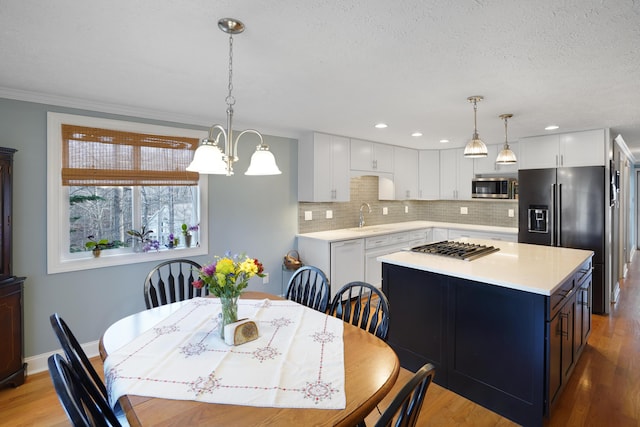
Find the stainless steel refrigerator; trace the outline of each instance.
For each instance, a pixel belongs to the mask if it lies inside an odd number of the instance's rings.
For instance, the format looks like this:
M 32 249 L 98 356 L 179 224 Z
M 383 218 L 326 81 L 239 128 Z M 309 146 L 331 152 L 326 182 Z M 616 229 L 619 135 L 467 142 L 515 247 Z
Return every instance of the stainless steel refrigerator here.
M 600 166 L 583 167 L 520 170 L 518 174 L 519 200 L 519 229 L 518 242 L 581 249 L 588 249 L 594 252 L 593 262 L 594 266 L 592 296 L 592 309 L 594 313 L 606 313 L 607 289 L 605 278 L 605 211 L 609 205 L 606 195 L 605 166 Z

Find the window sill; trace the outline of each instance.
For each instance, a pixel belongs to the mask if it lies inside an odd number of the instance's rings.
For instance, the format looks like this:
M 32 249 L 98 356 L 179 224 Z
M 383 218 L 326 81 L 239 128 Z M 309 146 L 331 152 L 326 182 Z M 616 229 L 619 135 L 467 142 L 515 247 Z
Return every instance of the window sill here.
M 158 251 L 150 251 L 146 253 L 135 253 L 128 249 L 113 249 L 103 250 L 99 257 L 94 257 L 90 251 L 70 254 L 68 258 L 48 263 L 47 273 L 50 274 L 93 269 L 98 268 L 109 267 L 155 261 L 159 262 L 167 259 L 184 258 L 208 254 L 208 249 L 202 246 L 188 248 L 184 247 L 178 247 L 174 249 L 162 249 Z

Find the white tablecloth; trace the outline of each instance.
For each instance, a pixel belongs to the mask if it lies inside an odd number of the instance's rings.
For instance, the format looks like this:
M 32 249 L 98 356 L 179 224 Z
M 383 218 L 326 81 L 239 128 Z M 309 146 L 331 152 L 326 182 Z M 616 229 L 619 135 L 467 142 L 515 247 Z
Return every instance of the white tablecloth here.
M 115 404 L 120 396 L 125 394 L 216 403 L 271 407 L 345 409 L 343 324 L 340 320 L 287 300 L 255 300 L 239 299 L 238 304 L 238 318 L 250 318 L 258 324 L 260 336 L 257 340 L 238 346 L 228 346 L 220 339 L 218 315 L 221 307 L 218 298 L 195 298 L 185 303 L 183 307 L 131 342 L 108 355 L 104 365 L 106 382 L 111 404 Z

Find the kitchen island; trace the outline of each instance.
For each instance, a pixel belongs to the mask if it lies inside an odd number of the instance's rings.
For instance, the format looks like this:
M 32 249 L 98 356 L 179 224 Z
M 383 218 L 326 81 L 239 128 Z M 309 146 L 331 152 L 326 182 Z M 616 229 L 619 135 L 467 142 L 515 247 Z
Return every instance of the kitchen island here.
M 591 326 L 591 251 L 466 238 L 468 242 L 498 247 L 498 251 L 470 261 L 465 261 L 434 255 L 403 251 L 379 257 L 382 264 L 383 290 L 389 299 L 391 314 L 388 342 L 397 352 L 403 367 L 414 371 L 427 362 L 433 363 L 437 370 L 435 382 L 522 425 L 541 426 L 572 372 L 587 341 Z

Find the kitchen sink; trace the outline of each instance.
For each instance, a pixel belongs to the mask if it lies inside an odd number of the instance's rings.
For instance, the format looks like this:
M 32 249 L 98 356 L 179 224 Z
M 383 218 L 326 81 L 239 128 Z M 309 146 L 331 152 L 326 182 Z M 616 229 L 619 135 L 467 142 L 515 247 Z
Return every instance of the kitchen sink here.
M 368 226 L 370 227 L 357 227 L 346 229 L 350 231 L 363 232 L 376 232 L 386 230 L 384 229 L 386 228 L 382 227 Z

